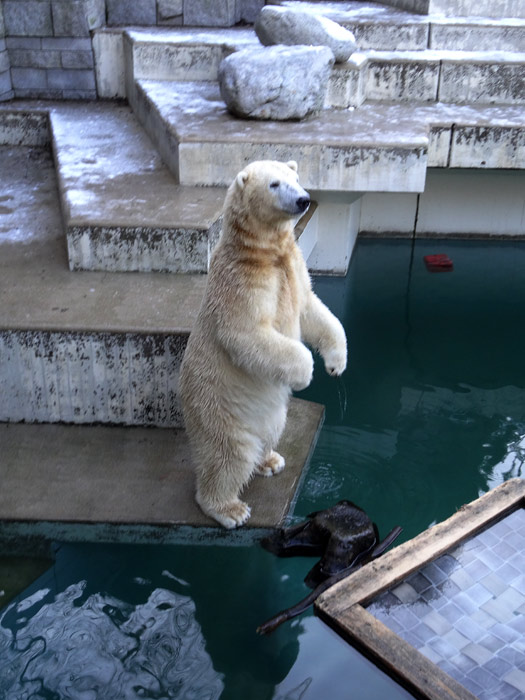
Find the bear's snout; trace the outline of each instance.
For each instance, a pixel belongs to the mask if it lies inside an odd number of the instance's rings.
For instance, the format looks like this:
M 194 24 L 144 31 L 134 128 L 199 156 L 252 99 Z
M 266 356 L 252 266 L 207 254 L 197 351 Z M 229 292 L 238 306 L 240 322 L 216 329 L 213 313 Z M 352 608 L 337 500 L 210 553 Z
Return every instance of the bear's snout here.
M 309 206 L 311 201 L 309 196 L 301 196 L 303 197 L 299 197 L 296 201 L 296 205 L 298 209 L 301 213 L 306 211 Z

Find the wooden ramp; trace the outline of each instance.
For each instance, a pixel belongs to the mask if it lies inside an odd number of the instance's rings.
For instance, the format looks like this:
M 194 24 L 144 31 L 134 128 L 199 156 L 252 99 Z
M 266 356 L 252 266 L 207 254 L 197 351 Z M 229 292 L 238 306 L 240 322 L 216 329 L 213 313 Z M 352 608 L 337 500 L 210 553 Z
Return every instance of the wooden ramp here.
M 486 700 L 525 697 L 525 655 L 522 642 L 525 625 L 523 613 L 525 609 L 525 481 L 517 478 L 506 482 L 461 509 L 447 520 L 431 528 L 367 565 L 323 594 L 316 603 L 316 613 L 341 635 L 368 655 L 419 697 L 431 700 Z
M 247 525 L 237 530 L 224 530 L 201 512 L 194 502 L 194 477 L 186 436 L 183 430 L 126 427 L 32 424 L 0 424 L 0 484 L 0 547 L 19 554 L 25 541 L 30 546 L 35 540 L 102 541 L 172 543 L 201 543 L 245 544 L 282 525 L 293 507 L 303 473 L 315 445 L 325 411 L 321 405 L 293 398 L 290 405 L 287 427 L 278 448 L 286 460 L 286 467 L 281 474 L 271 478 L 254 478 L 242 495 L 252 507 L 252 515 Z

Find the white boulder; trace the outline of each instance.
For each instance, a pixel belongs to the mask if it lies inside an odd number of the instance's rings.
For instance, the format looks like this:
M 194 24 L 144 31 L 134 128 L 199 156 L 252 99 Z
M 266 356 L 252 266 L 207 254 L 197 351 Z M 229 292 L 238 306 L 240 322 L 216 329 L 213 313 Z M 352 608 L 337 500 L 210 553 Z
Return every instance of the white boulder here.
M 261 43 L 267 46 L 279 44 L 294 45 L 328 46 L 333 52 L 336 62 L 345 62 L 356 49 L 356 42 L 353 34 L 339 24 L 322 15 L 308 11 L 268 5 L 263 7 L 256 20 L 254 27 L 256 33 Z
M 241 50 L 230 55 L 221 62 L 219 69 L 219 82 L 221 95 L 231 113 L 239 117 L 272 120 L 301 119 L 322 110 L 330 73 L 334 60 L 333 52 L 325 46 L 273 46 L 266 48 Z

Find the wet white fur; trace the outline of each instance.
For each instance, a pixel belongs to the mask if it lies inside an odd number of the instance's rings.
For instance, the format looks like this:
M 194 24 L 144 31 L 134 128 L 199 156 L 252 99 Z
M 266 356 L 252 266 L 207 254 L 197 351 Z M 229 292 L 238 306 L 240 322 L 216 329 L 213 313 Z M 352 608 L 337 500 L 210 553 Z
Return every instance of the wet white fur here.
M 313 358 L 305 343 L 319 351 L 330 374 L 340 375 L 346 367 L 346 337 L 341 324 L 313 292 L 305 263 L 293 236 L 298 199 L 308 195 L 298 183 L 296 162 L 259 161 L 251 164 L 238 174 L 229 189 L 225 200 L 223 232 L 212 256 L 204 300 L 188 343 L 181 372 L 181 393 L 186 427 L 195 461 L 197 480 L 196 499 L 203 511 L 227 528 L 243 525 L 250 515 L 250 507 L 239 499 L 242 490 L 254 474 L 271 475 L 284 469 L 284 460 L 274 449 L 284 429 L 290 392 L 307 387 L 312 378 Z

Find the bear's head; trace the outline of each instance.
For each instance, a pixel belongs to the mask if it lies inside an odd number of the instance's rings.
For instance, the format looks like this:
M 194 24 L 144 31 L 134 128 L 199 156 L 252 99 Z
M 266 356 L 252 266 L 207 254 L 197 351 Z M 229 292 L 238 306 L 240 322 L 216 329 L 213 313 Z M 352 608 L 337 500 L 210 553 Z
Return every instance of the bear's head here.
M 254 219 L 263 227 L 289 223 L 306 212 L 310 203 L 310 196 L 298 182 L 297 165 L 295 161 L 284 162 L 266 160 L 252 162 L 239 172 L 229 189 L 226 203 L 225 214 L 230 209 L 236 218 L 242 218 L 246 220 Z

